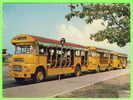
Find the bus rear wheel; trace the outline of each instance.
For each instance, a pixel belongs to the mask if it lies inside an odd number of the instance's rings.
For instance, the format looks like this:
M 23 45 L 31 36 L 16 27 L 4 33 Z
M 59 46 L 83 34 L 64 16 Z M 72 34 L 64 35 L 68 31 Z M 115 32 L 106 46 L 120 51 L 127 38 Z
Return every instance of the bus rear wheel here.
M 23 81 L 26 79 L 23 78 L 15 78 L 16 82 L 19 83 L 25 82 Z
M 33 81 L 36 82 L 42 82 L 44 80 L 45 76 L 44 70 L 40 68 L 39 70 L 38 68 L 33 76 Z
M 76 67 L 74 75 L 78 77 L 79 76 L 81 75 L 81 69 L 79 65 L 77 66 Z

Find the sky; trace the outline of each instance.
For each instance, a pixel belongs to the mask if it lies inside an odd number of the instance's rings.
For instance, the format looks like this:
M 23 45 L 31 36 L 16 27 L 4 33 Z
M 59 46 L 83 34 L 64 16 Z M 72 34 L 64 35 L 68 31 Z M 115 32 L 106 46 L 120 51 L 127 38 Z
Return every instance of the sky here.
M 4 35 L 3 41 L 4 39 L 4 46 L 2 47 L 7 48 L 7 49 L 9 53 L 13 53 L 14 52 L 14 48 L 10 41 L 15 35 L 20 34 L 29 34 L 58 40 L 63 37 L 69 42 L 76 43 L 86 46 L 89 45 L 108 49 L 113 50 L 124 53 L 128 54 L 130 57 L 130 43 L 129 43 L 124 47 L 121 48 L 116 45 L 115 43 L 113 44 L 109 44 L 107 40 L 100 42 L 96 42 L 92 40 L 89 39 L 90 35 L 90 34 L 94 34 L 99 31 L 105 29 L 105 26 L 104 26 L 100 24 L 104 21 L 100 20 L 96 20 L 91 24 L 87 24 L 82 20 L 78 18 L 75 18 L 70 21 L 67 21 L 64 16 L 70 12 L 70 9 L 68 8 L 68 4 L 4 4 Z

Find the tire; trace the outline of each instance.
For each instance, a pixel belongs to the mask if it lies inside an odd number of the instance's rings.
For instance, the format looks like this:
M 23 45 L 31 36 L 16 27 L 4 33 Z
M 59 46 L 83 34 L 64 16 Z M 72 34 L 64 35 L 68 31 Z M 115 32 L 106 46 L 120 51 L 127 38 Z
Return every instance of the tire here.
M 43 69 L 42 68 L 38 68 L 33 76 L 33 81 L 37 83 L 42 82 L 45 78 L 45 73 Z
M 122 69 L 126 69 L 126 67 L 122 67 Z
M 16 83 L 20 83 L 24 82 L 25 79 L 23 78 L 15 78 Z
M 97 73 L 100 72 L 100 66 L 97 66 L 96 70 L 95 70 Z
M 75 76 L 77 77 L 81 75 L 81 69 L 80 65 L 77 65 L 75 69 L 74 77 Z

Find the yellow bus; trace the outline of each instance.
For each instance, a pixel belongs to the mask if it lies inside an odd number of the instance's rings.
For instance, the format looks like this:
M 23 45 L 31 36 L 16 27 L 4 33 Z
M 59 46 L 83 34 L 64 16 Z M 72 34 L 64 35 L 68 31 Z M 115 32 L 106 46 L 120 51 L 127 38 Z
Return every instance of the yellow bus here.
M 28 35 L 24 34 L 19 34 L 21 35 L 16 35 L 11 41 L 15 48 L 15 52 L 11 59 L 13 59 L 11 63 L 10 63 L 8 75 L 10 76 L 8 77 L 13 77 L 18 82 L 24 81 L 27 78 L 32 78 L 35 82 L 39 82 L 44 80 L 47 76 L 54 75 L 60 75 L 69 73 L 73 73 L 77 76 L 79 76 L 82 71 L 86 71 L 87 69 L 87 59 L 88 49 L 85 47 L 80 45 L 67 42 L 65 42 L 63 46 L 59 43 L 61 42 L 56 40 L 45 38 L 44 38 L 37 36 Z
M 88 56 L 88 64 L 89 62 L 88 69 L 89 71 L 94 70 L 97 72 L 104 71 L 108 71 L 114 69 L 122 68 L 126 68 L 127 66 L 127 55 L 125 54 L 116 52 L 111 50 L 100 48 L 88 46 L 90 52 L 87 52 L 91 54 Z
M 123 53 L 119 53 L 119 56 L 118 54 L 120 68 L 121 68 L 125 69 L 127 66 L 127 58 L 128 56 L 127 55 Z
M 101 48 L 93 47 L 89 47 L 90 53 L 93 53 L 91 55 L 93 56 L 89 56 L 89 60 L 90 58 L 89 63 L 93 63 L 94 64 L 89 66 L 89 70 L 95 70 L 97 72 L 103 71 L 110 70 L 112 69 L 111 65 L 110 56 L 111 56 L 110 52 L 111 50 Z
M 69 74 L 73 74 L 76 76 L 80 76 L 83 71 L 94 71 L 98 72 L 102 70 L 109 70 L 114 68 L 119 65 L 117 64 L 118 60 L 120 65 L 122 65 L 124 69 L 126 66 L 127 61 L 127 57 L 123 54 L 120 55 L 114 53 L 113 54 L 111 50 L 104 49 L 88 46 L 83 46 L 81 45 L 68 42 L 65 42 L 65 40 L 63 37 L 60 41 L 41 37 L 37 36 L 23 34 L 17 35 L 11 40 L 11 42 L 15 47 L 15 51 L 12 57 L 12 61 L 9 65 L 8 75 L 9 77 L 13 77 L 17 82 L 21 82 L 28 78 L 32 79 L 36 82 L 40 82 L 44 80 L 47 76 L 59 75 Z M 121 58 L 121 64 L 120 63 L 120 59 L 116 59 L 116 54 L 117 58 Z
M 100 71 L 99 62 L 99 58 L 100 56 L 98 52 L 96 52 L 96 49 L 98 48 L 91 46 L 87 46 L 88 50 L 88 61 L 87 70 L 90 71 L 94 71 L 99 72 Z
M 99 63 L 98 61 L 99 70 L 102 71 L 111 70 L 112 69 L 110 65 L 111 65 L 110 58 L 110 50 L 101 48 L 97 48 L 96 51 L 99 55 Z
M 114 51 L 112 51 L 111 54 L 111 65 L 112 69 L 117 69 L 121 67 L 120 64 L 119 53 Z
M 127 58 L 128 56 L 127 55 L 123 53 L 119 53 L 114 51 L 111 51 L 110 54 L 111 54 L 110 58 L 111 64 L 112 69 L 116 69 L 125 68 L 127 67 Z

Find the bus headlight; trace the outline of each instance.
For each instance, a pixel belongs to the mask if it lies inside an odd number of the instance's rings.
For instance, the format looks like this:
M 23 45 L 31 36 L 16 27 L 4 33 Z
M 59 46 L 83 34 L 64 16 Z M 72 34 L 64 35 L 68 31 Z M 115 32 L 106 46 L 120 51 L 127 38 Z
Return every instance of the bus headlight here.
M 18 72 L 22 71 L 22 66 L 18 65 L 14 65 L 12 70 L 15 71 L 20 71 Z

